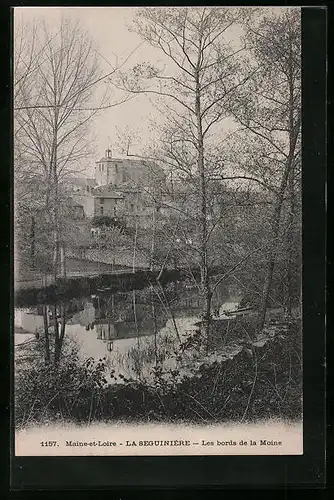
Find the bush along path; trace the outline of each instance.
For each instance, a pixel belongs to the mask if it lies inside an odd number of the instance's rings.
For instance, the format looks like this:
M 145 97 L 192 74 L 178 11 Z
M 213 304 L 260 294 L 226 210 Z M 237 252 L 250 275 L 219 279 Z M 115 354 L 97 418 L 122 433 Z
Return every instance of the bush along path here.
M 227 350 L 222 349 L 220 354 L 210 354 L 194 363 L 191 370 L 183 370 L 181 361 L 179 369 L 165 369 L 164 364 L 157 364 L 153 369 L 153 377 L 150 383 L 127 378 L 122 375 L 115 377 L 111 371 L 108 375 L 115 379 L 113 384 L 107 381 L 108 368 L 105 359 L 80 361 L 73 352 L 70 356 L 65 355 L 57 368 L 49 364 L 31 364 L 29 369 L 22 370 L 17 380 L 15 417 L 18 429 L 31 424 L 61 421 L 86 424 L 96 421 L 161 422 L 189 422 L 202 424 L 232 421 L 238 423 L 269 419 L 300 420 L 302 413 L 302 387 L 300 322 L 296 320 L 282 321 L 274 325 L 269 325 L 260 333 L 251 337 L 246 335 Z M 198 338 L 196 334 L 180 346 L 177 358 L 195 346 Z M 238 328 L 243 329 L 246 325 L 240 322 Z

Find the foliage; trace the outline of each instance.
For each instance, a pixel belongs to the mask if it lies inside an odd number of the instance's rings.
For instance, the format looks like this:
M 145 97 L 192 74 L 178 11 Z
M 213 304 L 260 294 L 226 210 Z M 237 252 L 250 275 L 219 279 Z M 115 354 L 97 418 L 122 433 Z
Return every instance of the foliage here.
M 163 118 L 158 123 L 160 139 L 148 149 L 146 158 L 161 163 L 168 177 L 167 183 L 157 183 L 157 190 L 146 185 L 147 205 L 157 209 L 140 211 L 146 226 L 140 227 L 139 214 L 134 214 L 132 228 L 125 229 L 122 220 L 104 216 L 82 222 L 82 232 L 61 189 L 65 176 L 88 152 L 86 126 L 98 109 L 88 107 L 95 79 L 100 77 L 91 42 L 79 28 L 63 21 L 55 37 L 45 28 L 44 37 L 33 30 L 31 45 L 22 60 L 18 58 L 15 79 L 15 175 L 19 198 L 16 204 L 18 253 L 24 263 L 46 271 L 54 251 L 63 257 L 64 244 L 89 245 L 108 251 L 120 247 L 132 250 L 133 270 L 141 252 L 149 257 L 151 272 L 136 272 L 59 281 L 40 290 L 30 289 L 16 293 L 16 303 L 26 305 L 95 294 L 98 288 L 108 288 L 111 292 L 151 288 L 143 294 L 145 304 L 136 315 L 136 298 L 120 307 L 120 317 L 138 324 L 160 308 L 168 315 L 176 335 L 157 338 L 157 323 L 154 337 L 131 349 L 125 362 L 132 366 L 136 380 L 110 372 L 113 384 L 107 383 L 105 360 L 82 362 L 75 353 L 65 354 L 56 369 L 40 362 L 18 376 L 17 425 L 27 425 L 31 420 L 42 421 L 45 416 L 80 421 L 124 419 L 211 422 L 256 420 L 260 418 L 301 418 L 301 368 L 300 323 L 291 319 L 292 307 L 299 303 L 301 256 L 301 116 L 300 13 L 295 9 L 268 11 L 229 8 L 144 8 L 138 11 L 133 28 L 153 50 L 159 49 L 162 63 L 138 62 L 128 74 L 120 76 L 119 87 L 133 95 L 145 93 L 153 98 Z M 177 328 L 173 307 L 178 300 L 177 291 L 164 284 L 185 278 L 194 286 L 201 312 L 196 331 L 184 338 Z M 212 320 L 213 298 L 218 288 L 232 282 L 236 285 L 246 308 L 249 303 L 256 309 L 249 317 L 232 321 Z M 269 305 L 287 308 L 288 317 L 280 317 L 277 326 L 266 323 Z M 44 50 L 45 40 L 49 56 L 39 64 L 31 64 L 36 48 Z M 105 297 L 100 313 L 109 319 L 114 311 Z M 147 377 L 142 376 L 144 366 L 149 372 Z M 95 238 L 89 231 L 98 227 Z M 132 191 L 138 195 L 139 185 Z
M 151 222 L 146 235 L 138 238 L 138 248 L 150 255 L 155 267 L 197 267 L 201 270 L 199 283 L 203 305 L 203 316 L 210 316 L 210 298 L 217 282 L 231 276 L 259 309 L 259 318 L 263 323 L 268 305 L 297 303 L 299 294 L 300 236 L 300 14 L 297 8 L 268 13 L 260 9 L 230 8 L 143 9 L 134 20 L 134 29 L 146 43 L 159 50 L 163 63 L 155 66 L 144 61 L 134 65 L 132 72 L 123 75 L 122 85 L 133 94 L 145 93 L 154 100 L 161 114 L 160 141 L 147 150 L 147 156 L 161 162 L 169 176 L 161 196 L 159 213 Z M 219 265 L 227 269 L 222 276 L 210 272 L 212 268 Z M 240 35 L 234 37 L 231 30 L 236 30 Z
M 243 349 L 233 357 L 199 365 L 197 372 L 180 378 L 177 370 L 171 370 L 168 380 L 163 375 L 163 364 L 159 363 L 153 368 L 154 382 L 150 384 L 136 381 L 123 375 L 116 377 L 113 369 L 110 374 L 115 383 L 106 384 L 107 367 L 104 358 L 95 363 L 90 359 L 82 362 L 73 354 L 64 358 L 56 371 L 50 366 L 39 364 L 21 374 L 17 381 L 16 402 L 16 425 L 26 425 L 30 422 L 45 422 L 48 418 L 54 421 L 58 419 L 81 422 L 122 420 L 141 421 L 174 421 L 206 423 L 229 421 L 240 422 L 275 418 L 298 420 L 301 416 L 301 352 L 300 323 L 293 321 L 288 324 L 281 322 L 276 328 L 275 335 L 258 345 L 245 340 Z M 190 345 L 181 347 L 188 350 Z
M 56 277 L 60 261 L 61 272 L 65 273 L 64 240 L 68 234 L 68 216 L 73 223 L 74 208 L 65 197 L 65 187 L 68 175 L 79 171 L 82 163 L 92 152 L 92 142 L 89 136 L 89 122 L 98 112 L 106 97 L 106 92 L 96 104 L 95 93 L 96 83 L 101 81 L 101 73 L 96 49 L 90 35 L 82 29 L 78 23 L 62 17 L 58 23 L 34 22 L 30 28 L 24 21 L 15 23 L 14 40 L 15 61 L 14 66 L 14 135 L 16 190 L 16 198 L 20 204 L 18 196 L 22 190 L 27 192 L 26 206 L 29 218 L 42 215 L 40 230 L 47 228 L 40 250 L 45 246 L 45 262 L 52 266 Z M 20 226 L 19 236 L 20 240 L 19 252 L 29 264 L 29 256 L 21 242 L 28 238 L 29 224 Z M 34 268 L 36 250 L 32 249 L 30 257 L 30 266 Z M 39 185 L 39 190 L 29 181 L 37 178 Z M 37 246 L 31 236 L 30 247 Z M 38 213 L 36 213 L 36 199 L 38 203 Z M 20 206 L 17 212 L 23 216 Z
M 116 227 L 122 229 L 126 228 L 124 222 L 117 217 L 112 217 L 105 215 L 103 216 L 94 216 L 91 220 L 91 227 L 97 228 L 112 227 Z
M 106 385 L 105 370 L 106 372 L 105 359 L 101 359 L 97 362 L 90 358 L 81 363 L 74 348 L 68 349 L 56 367 L 51 363 L 35 362 L 28 368 L 19 370 L 16 378 L 15 399 L 15 420 L 18 428 L 40 420 L 47 421 L 49 417 L 66 419 L 82 415 L 93 419 L 95 410 L 90 414 L 92 398 L 98 398 L 102 388 Z M 44 342 L 41 337 L 40 343 Z

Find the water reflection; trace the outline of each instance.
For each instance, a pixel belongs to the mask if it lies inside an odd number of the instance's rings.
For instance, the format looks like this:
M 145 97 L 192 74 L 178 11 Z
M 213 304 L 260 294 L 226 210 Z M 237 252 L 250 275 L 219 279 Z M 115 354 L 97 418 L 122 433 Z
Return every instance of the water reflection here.
M 109 367 L 137 377 L 142 373 L 144 361 L 155 364 L 165 356 L 168 349 L 172 349 L 175 342 L 179 343 L 196 329 L 200 317 L 201 305 L 196 285 L 174 284 L 168 288 L 151 287 L 145 290 L 113 294 L 99 290 L 94 294 L 84 299 L 76 299 L 56 304 L 15 311 L 15 345 L 19 344 L 22 335 L 35 337 L 36 342 L 43 346 L 40 355 L 48 363 L 58 364 L 63 354 L 64 343 L 74 343 L 80 358 L 84 360 L 89 357 L 96 359 L 105 358 Z M 231 293 L 223 287 L 219 287 L 214 295 L 212 305 L 216 315 L 222 312 L 222 306 Z M 139 347 L 143 354 L 143 363 L 138 358 Z

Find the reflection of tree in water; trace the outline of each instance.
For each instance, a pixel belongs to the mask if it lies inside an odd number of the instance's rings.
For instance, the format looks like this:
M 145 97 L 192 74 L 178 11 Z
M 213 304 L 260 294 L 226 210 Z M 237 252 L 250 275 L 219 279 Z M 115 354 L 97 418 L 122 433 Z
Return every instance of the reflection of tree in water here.
M 56 303 L 48 306 L 40 305 L 36 307 L 36 311 L 39 316 L 39 326 L 36 332 L 36 338 L 43 347 L 43 356 L 46 363 L 58 364 L 61 357 L 66 334 L 66 324 L 73 325 L 78 324 L 85 327 L 87 331 L 93 330 L 98 340 L 106 343 L 106 348 L 109 352 L 113 350 L 113 341 L 122 339 L 137 338 L 137 347 L 140 347 L 140 338 L 146 336 L 153 336 L 156 354 L 159 340 L 158 333 L 166 325 L 167 319 L 171 320 L 177 337 L 183 332 L 178 332 L 175 319 L 181 316 L 194 316 L 198 308 L 198 291 L 194 284 L 182 283 L 173 284 L 165 286 L 154 284 L 144 290 L 113 294 L 106 292 L 93 295 L 88 299 L 73 299 L 69 301 Z M 219 288 L 214 299 L 217 305 L 221 304 L 230 292 Z
M 96 320 L 97 324 L 101 320 L 108 320 L 112 322 L 121 322 L 134 323 L 143 321 L 147 316 L 150 310 L 149 304 L 140 300 L 140 293 L 135 291 L 128 294 L 101 294 L 94 297 L 93 302 L 96 314 Z
M 165 322 L 165 318 L 161 310 L 159 316 L 152 312 L 152 304 L 148 298 L 144 303 L 138 292 L 134 291 L 129 294 L 125 294 L 109 295 L 105 294 L 97 296 L 92 300 L 95 308 L 95 324 L 98 334 L 103 338 L 123 338 L 136 337 L 142 335 L 154 333 L 154 327 L 155 323 L 161 328 Z
M 107 344 L 107 350 L 112 351 L 114 347 L 113 341 L 117 340 L 131 338 L 137 339 L 137 348 L 140 349 L 141 343 L 141 337 L 154 336 L 155 353 L 157 350 L 157 334 L 160 329 L 165 326 L 167 320 L 165 311 L 162 306 L 158 301 L 156 296 L 151 288 L 143 292 L 133 291 L 127 294 L 119 294 L 115 295 L 105 294 L 100 294 L 94 298 L 94 306 L 96 307 L 95 326 L 97 333 L 97 338 Z M 141 371 L 140 365 L 137 370 Z
M 61 356 L 65 336 L 66 324 L 66 307 L 64 303 L 58 304 L 60 305 L 55 304 L 50 307 L 46 306 L 43 307 L 44 333 L 45 361 L 47 363 L 51 362 L 50 342 L 51 338 L 50 334 L 53 330 L 54 346 L 53 359 L 55 365 L 59 363 Z
M 159 284 L 152 285 L 144 290 L 115 294 L 101 293 L 93 297 L 92 302 L 95 309 L 95 319 L 94 323 L 98 339 L 105 342 L 111 342 L 118 339 L 131 338 L 137 338 L 137 346 L 140 347 L 140 337 L 148 335 L 154 336 L 155 346 L 157 342 L 157 334 L 166 324 L 167 319 L 171 320 L 176 336 L 180 342 L 180 333 L 177 326 L 176 317 L 195 316 L 201 309 L 201 305 L 197 287 L 193 284 L 175 283 L 165 286 Z M 216 306 L 217 310 L 227 297 L 228 291 L 222 286 L 217 289 L 212 301 Z
M 40 353 L 47 363 L 57 364 L 61 358 L 64 342 L 66 338 L 66 325 L 81 325 L 88 331 L 92 330 L 92 334 L 100 341 L 106 343 L 106 348 L 109 352 L 113 350 L 113 341 L 132 338 L 137 339 L 137 346 L 140 347 L 141 343 L 140 338 L 152 335 L 155 347 L 155 352 L 158 352 L 159 332 L 165 326 L 168 319 L 172 322 L 176 337 L 183 333 L 178 331 L 175 320 L 179 317 L 196 315 L 198 308 L 198 290 L 193 283 L 184 282 L 166 285 L 154 284 L 144 290 L 113 294 L 106 292 L 102 292 L 85 299 L 74 299 L 49 305 L 37 305 L 31 312 L 30 319 L 37 313 L 36 328 L 36 338 L 41 346 Z M 231 292 L 218 287 L 214 302 L 220 305 Z
M 19 343 L 17 347 L 19 355 L 19 362 L 36 358 L 44 361 L 47 365 L 51 364 L 58 365 L 61 358 L 65 340 L 66 322 L 69 315 L 67 309 L 67 304 L 63 303 L 48 305 L 39 305 L 24 312 L 22 323 L 23 325 L 23 331 L 26 330 L 26 333 L 34 333 L 36 340 L 30 340 Z

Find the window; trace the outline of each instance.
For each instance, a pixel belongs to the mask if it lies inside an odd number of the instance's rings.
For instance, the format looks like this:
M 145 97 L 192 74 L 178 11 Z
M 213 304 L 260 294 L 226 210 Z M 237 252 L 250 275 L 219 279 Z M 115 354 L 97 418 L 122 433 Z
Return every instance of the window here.
M 100 208 L 100 215 L 103 215 L 104 213 L 104 208 L 102 205 Z
M 134 209 L 134 205 L 132 204 L 130 204 L 130 210 L 133 211 Z
M 100 204 L 103 205 L 105 200 L 103 199 L 105 198 L 100 198 Z
M 86 190 L 88 194 L 90 191 L 90 187 L 88 186 L 86 186 Z

